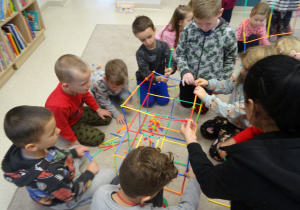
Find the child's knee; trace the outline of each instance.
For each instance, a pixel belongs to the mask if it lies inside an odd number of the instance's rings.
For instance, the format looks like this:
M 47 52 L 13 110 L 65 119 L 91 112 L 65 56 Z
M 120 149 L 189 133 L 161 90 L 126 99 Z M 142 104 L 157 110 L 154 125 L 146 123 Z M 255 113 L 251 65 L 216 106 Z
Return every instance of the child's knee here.
M 101 125 L 109 125 L 111 123 L 112 119 L 111 117 L 105 116 L 105 119 L 102 121 Z
M 153 97 L 148 97 L 148 101 L 145 101 L 144 105 L 142 106 L 145 107 L 152 107 L 154 105 L 155 101 Z
M 163 98 L 159 98 L 161 99 L 157 99 L 157 104 L 161 106 L 164 106 L 168 104 L 169 103 L 169 99 Z

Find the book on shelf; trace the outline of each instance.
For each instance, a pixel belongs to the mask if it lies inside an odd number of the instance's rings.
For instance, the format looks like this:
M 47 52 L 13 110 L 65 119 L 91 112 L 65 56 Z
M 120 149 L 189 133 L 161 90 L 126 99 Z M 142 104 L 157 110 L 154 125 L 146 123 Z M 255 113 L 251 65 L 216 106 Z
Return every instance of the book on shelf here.
M 23 18 L 25 22 L 25 24 L 30 34 L 31 41 L 32 40 L 35 38 L 35 34 L 30 25 L 28 20 L 23 13 Z
M 11 16 L 11 14 L 17 11 L 15 3 L 15 0 L 0 0 L 0 17 L 1 21 L 3 21 L 7 18 Z
M 1 71 L 6 69 L 12 61 L 8 53 L 6 48 L 5 47 L 3 42 L 0 42 L 0 67 Z
M 26 45 L 24 44 L 22 39 L 15 27 L 14 24 L 7 24 L 2 27 L 6 32 L 11 34 L 13 41 L 14 41 L 17 48 L 19 52 L 19 53 L 24 49 L 26 48 Z
M 19 55 L 20 54 L 15 42 L 13 39 L 12 35 L 10 33 L 6 33 L 7 37 L 12 48 L 15 54 L 15 55 Z
M 15 0 L 19 7 L 20 8 L 21 8 L 27 5 L 33 1 L 35 0 Z
M 33 31 L 38 31 L 42 28 L 41 27 L 38 11 L 26 10 L 24 12 L 25 16 L 27 19 Z

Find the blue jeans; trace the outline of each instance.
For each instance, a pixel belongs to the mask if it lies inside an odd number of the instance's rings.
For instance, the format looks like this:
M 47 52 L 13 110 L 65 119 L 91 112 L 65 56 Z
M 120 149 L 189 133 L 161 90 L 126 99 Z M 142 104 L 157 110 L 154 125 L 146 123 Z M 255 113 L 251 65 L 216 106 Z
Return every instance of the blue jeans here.
M 150 93 L 153 94 L 163 96 L 165 97 L 169 97 L 167 83 L 161 82 L 157 83 L 153 83 L 151 84 Z M 169 103 L 169 99 L 167 98 L 158 97 L 150 95 L 148 97 L 148 107 L 149 107 L 153 106 L 157 101 L 157 104 L 163 106 Z M 150 83 L 146 81 L 140 86 L 140 103 L 142 104 L 147 95 Z M 142 81 L 137 80 L 137 85 L 139 85 Z M 146 107 L 147 107 L 147 101 L 146 101 L 143 106 Z

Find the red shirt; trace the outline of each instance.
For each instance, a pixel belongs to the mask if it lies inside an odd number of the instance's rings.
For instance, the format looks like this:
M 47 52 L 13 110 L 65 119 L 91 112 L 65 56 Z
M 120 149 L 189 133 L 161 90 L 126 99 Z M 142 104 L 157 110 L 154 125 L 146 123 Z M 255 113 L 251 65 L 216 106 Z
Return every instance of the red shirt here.
M 235 4 L 237 0 L 222 0 L 222 9 L 223 7 L 225 11 L 226 10 L 234 8 Z
M 60 135 L 71 142 L 78 140 L 71 128 L 72 124 L 73 125 L 81 119 L 83 112 L 83 106 L 85 102 L 93 111 L 96 111 L 99 107 L 96 101 L 88 91 L 86 94 L 78 94 L 74 96 L 68 94 L 64 92 L 61 86 L 61 83 L 59 83 L 55 90 L 51 93 L 46 102 L 45 107 L 49 109 L 53 112 L 56 122 L 56 127 L 61 129 Z
M 249 127 L 244 130 L 238 134 L 233 137 L 233 139 L 237 142 L 235 143 L 239 143 L 247 141 L 264 132 L 263 131 L 263 130 L 257 128 L 253 126 L 252 126 L 250 127 Z

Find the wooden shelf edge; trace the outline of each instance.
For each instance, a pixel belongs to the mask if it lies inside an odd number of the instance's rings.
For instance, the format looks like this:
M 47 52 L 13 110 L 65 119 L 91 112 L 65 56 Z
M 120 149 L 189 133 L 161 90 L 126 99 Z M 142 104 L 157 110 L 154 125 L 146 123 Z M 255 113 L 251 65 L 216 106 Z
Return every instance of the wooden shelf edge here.
M 15 12 L 13 13 L 12 13 L 10 17 L 7 18 L 3 21 L 1 21 L 0 26 L 1 27 L 5 25 L 6 24 L 16 16 L 20 13 L 19 12 Z
M 14 67 L 15 69 L 19 69 L 20 67 L 28 58 L 40 44 L 41 44 L 44 39 L 45 41 L 45 36 L 42 30 L 36 37 L 33 41 L 32 43 L 28 44 L 27 48 L 24 49 L 16 58 L 14 62 Z
M 13 64 L 10 64 L 7 69 L 4 70 L 0 72 L 0 88 L 7 82 L 14 73 L 15 72 L 13 68 Z
M 24 10 L 35 2 L 36 1 L 33 1 L 29 3 L 25 6 L 20 9 L 20 11 L 23 11 Z

